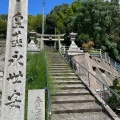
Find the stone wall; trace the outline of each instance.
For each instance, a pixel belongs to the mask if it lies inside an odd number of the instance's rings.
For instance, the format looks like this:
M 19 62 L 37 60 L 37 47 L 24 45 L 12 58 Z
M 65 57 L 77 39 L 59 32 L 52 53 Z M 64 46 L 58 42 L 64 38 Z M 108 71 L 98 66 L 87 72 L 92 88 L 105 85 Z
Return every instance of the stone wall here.
M 105 61 L 103 59 L 95 57 L 92 58 L 90 55 L 91 54 L 85 53 L 84 57 L 83 55 L 77 55 L 72 57 L 77 61 L 77 62 L 81 64 L 86 68 L 97 77 L 102 80 L 103 80 L 103 82 L 109 86 L 113 85 L 113 80 L 116 78 L 120 78 L 120 72 L 115 69 L 115 68 Z M 89 77 L 91 82 L 91 86 L 96 90 L 103 87 L 99 82 L 98 83 L 94 77 L 90 75 Z M 87 78 L 88 73 L 86 73 L 83 69 L 78 67 L 78 65 L 76 65 L 77 69 L 77 70 L 81 69 L 81 73 L 80 73 L 82 78 L 86 81 L 88 82 L 88 76 Z

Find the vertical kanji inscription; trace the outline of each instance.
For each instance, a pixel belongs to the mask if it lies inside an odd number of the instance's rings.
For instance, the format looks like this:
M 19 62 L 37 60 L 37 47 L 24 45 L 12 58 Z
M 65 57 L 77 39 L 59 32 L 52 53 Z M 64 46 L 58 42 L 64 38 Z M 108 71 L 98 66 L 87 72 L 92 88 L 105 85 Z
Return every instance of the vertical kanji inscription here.
M 6 48 L 5 63 L 4 78 L 2 96 L 2 102 L 1 119 L 4 120 L 24 120 L 24 110 L 25 96 L 25 92 L 26 74 L 26 59 L 27 35 L 27 28 L 28 4 L 28 0 L 9 0 L 9 11 L 8 20 L 7 37 Z

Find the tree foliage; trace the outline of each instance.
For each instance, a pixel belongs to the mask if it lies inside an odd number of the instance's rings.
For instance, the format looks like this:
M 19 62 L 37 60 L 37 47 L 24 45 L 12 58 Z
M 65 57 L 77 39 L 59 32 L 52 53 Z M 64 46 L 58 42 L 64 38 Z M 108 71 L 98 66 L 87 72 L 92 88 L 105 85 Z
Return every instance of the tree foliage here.
M 59 6 L 56 6 L 52 11 L 51 9 L 50 15 L 49 13 L 46 17 L 46 28 L 47 26 L 46 31 L 47 33 L 54 34 L 55 33 L 55 29 L 56 29 L 56 33 L 60 33 L 58 34 L 63 33 L 65 33 L 65 29 L 66 25 L 65 27 L 65 22 L 67 18 L 66 13 L 67 15 L 67 11 L 69 7 L 68 4 L 63 4 Z
M 7 15 L 2 14 L 1 16 L 0 14 L 0 39 L 6 39 L 6 35 L 7 27 Z
M 35 16 L 29 15 L 28 18 L 28 31 L 32 31 L 33 30 L 39 33 L 43 32 L 42 31 L 42 16 L 43 15 L 39 14 Z
M 107 100 L 109 101 L 107 101 L 110 106 L 114 109 L 117 109 L 115 108 L 120 107 L 120 98 L 117 98 L 113 93 L 112 96 Z M 117 78 L 113 81 L 113 85 L 109 87 L 111 87 L 111 89 L 112 89 L 118 94 L 120 95 L 120 79 L 118 78 Z
M 120 61 L 120 15 L 120 11 L 119 6 L 117 1 L 107 2 L 109 1 L 105 2 L 102 0 L 86 0 L 83 2 L 80 1 L 82 0 L 74 0 L 74 2 L 70 5 L 66 5 L 66 8 L 64 4 L 59 6 L 56 6 L 46 18 L 47 20 L 52 22 L 47 22 L 47 26 L 53 25 L 50 31 L 50 33 L 54 33 L 54 29 L 56 26 L 57 30 L 57 33 L 66 33 L 66 35 L 67 37 L 68 36 L 70 32 L 76 32 L 78 33 L 77 37 L 76 42 L 78 45 L 78 46 L 82 46 L 82 44 L 86 43 L 90 40 L 94 40 L 94 47 L 99 49 L 101 48 L 108 52 L 111 57 L 114 57 L 114 59 Z M 69 44 L 68 38 L 66 37 L 65 42 L 65 44 Z M 49 32 L 49 31 L 50 30 L 46 31 Z
M 82 46 L 82 44 L 87 43 L 91 39 L 94 43 L 94 47 L 99 49 L 101 48 L 107 52 L 108 52 L 111 57 L 120 62 L 120 10 L 119 5 L 117 0 L 112 0 L 112 2 L 107 2 L 109 1 L 104 2 L 103 0 L 85 0 L 83 3 L 82 0 L 74 0 L 72 4 L 70 5 L 66 4 L 58 5 L 60 6 L 55 6 L 53 10 L 52 9 L 49 15 L 48 13 L 45 17 L 45 33 L 50 34 L 56 34 L 54 33 L 60 34 L 65 33 L 65 45 L 69 45 L 70 43 L 68 36 L 70 32 L 77 32 L 78 34 L 75 42 L 76 42 L 78 46 Z M 39 33 L 43 32 L 42 31 L 42 15 L 38 15 L 34 16 L 30 15 L 28 17 L 28 29 L 29 31 L 33 30 Z M 0 20 L 0 30 L 1 28 L 0 35 L 3 36 L 6 34 L 2 35 L 5 28 L 3 21 Z M 7 17 L 7 15 L 1 15 L 0 18 L 1 19 L 5 21 Z
M 7 20 L 8 19 L 8 15 L 6 14 L 1 14 L 0 17 L 0 19 L 5 20 Z

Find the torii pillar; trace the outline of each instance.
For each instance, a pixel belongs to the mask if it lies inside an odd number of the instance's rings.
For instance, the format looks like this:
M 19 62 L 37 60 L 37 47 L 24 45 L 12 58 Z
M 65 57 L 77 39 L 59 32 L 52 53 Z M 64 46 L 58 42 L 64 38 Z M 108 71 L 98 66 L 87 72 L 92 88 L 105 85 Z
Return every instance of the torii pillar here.
M 61 47 L 60 36 L 58 36 L 58 39 L 59 51 L 61 51 Z
M 26 76 L 26 66 L 27 40 L 27 26 L 28 8 L 28 0 L 9 0 L 9 8 L 8 23 L 7 34 L 6 51 L 5 60 L 4 79 L 3 84 L 2 99 L 1 118 L 1 120 L 24 120 L 24 116 L 25 110 L 24 112 L 25 106 L 25 94 Z

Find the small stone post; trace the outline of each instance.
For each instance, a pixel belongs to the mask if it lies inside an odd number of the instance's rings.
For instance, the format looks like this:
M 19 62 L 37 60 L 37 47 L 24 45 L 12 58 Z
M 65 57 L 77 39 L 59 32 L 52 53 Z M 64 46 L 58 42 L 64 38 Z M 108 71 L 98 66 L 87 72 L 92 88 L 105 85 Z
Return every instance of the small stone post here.
M 28 113 L 27 120 L 45 120 L 45 89 L 36 89 L 34 90 L 29 90 L 28 93 Z
M 105 60 L 107 60 L 107 55 L 105 51 Z
M 24 120 L 24 116 L 25 100 L 25 93 L 26 75 L 26 62 L 27 44 L 27 28 L 28 4 L 28 0 L 9 0 L 9 10 L 8 21 L 7 36 L 6 49 L 5 62 L 4 77 L 3 86 L 2 97 L 1 120 Z
M 117 62 L 115 62 L 114 65 L 115 69 L 117 66 Z
M 100 57 L 102 60 L 102 50 L 100 48 Z

